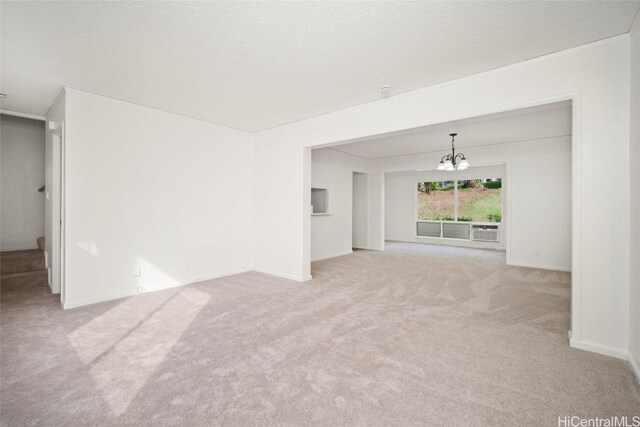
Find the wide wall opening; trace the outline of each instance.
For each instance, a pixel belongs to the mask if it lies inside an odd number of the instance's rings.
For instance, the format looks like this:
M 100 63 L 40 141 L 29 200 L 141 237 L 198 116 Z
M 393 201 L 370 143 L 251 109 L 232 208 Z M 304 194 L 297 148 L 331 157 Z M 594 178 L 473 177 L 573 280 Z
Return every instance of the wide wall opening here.
M 490 249 L 505 251 L 505 264 L 570 272 L 572 259 L 572 106 L 570 100 L 552 103 L 402 131 L 312 150 L 311 175 L 312 187 L 322 187 L 329 178 L 345 191 L 335 194 L 329 189 L 330 217 L 345 208 L 344 227 L 352 227 L 354 172 L 367 174 L 367 219 L 368 249 L 384 250 L 385 242 L 405 242 Z M 338 230 L 331 220 L 313 217 L 311 225 L 312 260 L 348 253 L 353 246 L 348 237 L 353 235 L 352 228 L 343 228 L 344 243 L 340 250 L 320 251 L 320 247 L 332 241 Z M 454 155 L 467 161 L 468 167 L 443 170 L 440 164 L 453 150 L 450 133 L 457 133 Z
M 572 104 L 570 100 L 541 105 L 365 138 L 312 150 L 311 187 L 328 189 L 330 210 L 326 215 L 313 215 L 311 219 L 311 262 L 351 254 L 352 249 L 426 251 L 434 256 L 457 254 L 455 250 L 491 250 L 493 261 L 505 267 L 529 268 L 562 273 L 572 271 Z M 570 288 L 568 274 L 558 294 L 562 313 L 556 313 L 545 321 L 562 323 L 561 328 L 570 329 Z M 357 205 L 365 211 L 367 244 L 356 244 L 355 223 Z M 468 167 L 443 168 L 440 163 L 450 154 L 468 162 Z M 366 185 L 366 204 L 359 206 L 356 185 Z M 454 153 L 450 137 L 451 132 L 457 134 Z M 523 270 L 518 274 L 530 274 Z

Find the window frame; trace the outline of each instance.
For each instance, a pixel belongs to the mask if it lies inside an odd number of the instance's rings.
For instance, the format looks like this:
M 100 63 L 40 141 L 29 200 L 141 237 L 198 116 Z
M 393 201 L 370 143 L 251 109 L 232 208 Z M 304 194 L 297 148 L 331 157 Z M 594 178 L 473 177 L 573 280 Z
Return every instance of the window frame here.
M 484 180 L 490 178 L 470 178 L 460 179 L 456 178 L 448 181 L 453 181 L 454 185 L 454 216 L 455 220 L 423 220 L 419 219 L 419 191 L 417 191 L 417 185 L 424 182 L 441 182 L 436 180 L 420 180 L 413 185 L 414 201 L 414 233 L 416 238 L 421 239 L 440 239 L 449 240 L 470 241 L 471 239 L 465 239 L 449 237 L 444 237 L 444 223 L 463 224 L 468 224 L 470 233 L 473 225 L 497 225 L 499 230 L 505 226 L 505 180 L 504 176 L 496 176 L 502 181 L 501 190 L 501 199 L 500 208 L 501 222 L 479 221 L 459 221 L 458 190 L 458 182 L 476 179 Z M 418 234 L 418 224 L 419 222 L 440 223 L 440 237 L 430 236 L 422 236 Z M 500 239 L 498 243 L 502 242 L 502 237 L 500 233 Z

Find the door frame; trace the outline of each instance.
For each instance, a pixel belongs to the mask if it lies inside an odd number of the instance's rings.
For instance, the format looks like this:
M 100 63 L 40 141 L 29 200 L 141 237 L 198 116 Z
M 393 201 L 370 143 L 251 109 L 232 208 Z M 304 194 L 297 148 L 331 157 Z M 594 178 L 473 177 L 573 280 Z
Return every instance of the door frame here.
M 369 249 L 369 224 L 370 220 L 369 209 L 369 174 L 366 172 L 362 172 L 354 170 L 352 173 L 352 244 L 352 248 L 365 249 Z M 355 185 L 356 175 L 361 175 L 364 180 L 364 192 L 361 196 L 364 200 L 364 221 L 364 246 L 355 246 L 355 242 L 353 240 L 353 230 L 355 229 L 354 218 L 355 199 L 354 195 L 356 189 Z
M 568 92 L 557 95 L 545 97 L 533 97 L 528 100 L 498 107 L 481 107 L 471 113 L 461 114 L 451 117 L 446 120 L 398 130 L 361 135 L 356 138 L 328 142 L 314 145 L 310 144 L 303 147 L 304 153 L 310 153 L 312 149 L 325 148 L 370 139 L 377 136 L 398 133 L 424 126 L 430 126 L 443 123 L 525 108 L 538 106 L 563 101 L 570 101 L 572 110 L 571 161 L 571 199 L 572 203 L 571 216 L 571 297 L 570 329 L 568 335 L 570 346 L 619 358 L 623 355 L 619 351 L 607 347 L 595 346 L 582 340 L 582 253 L 581 249 L 582 241 L 581 237 L 582 215 L 581 209 L 582 197 L 582 94 L 578 92 Z M 304 233 L 302 235 L 302 272 L 310 272 L 310 233 L 305 233 L 310 227 L 310 219 L 309 215 L 304 215 L 302 221 Z M 311 165 L 310 155 L 304 154 L 302 166 L 303 176 L 310 173 Z M 379 227 L 382 237 L 382 244 L 384 248 L 384 212 Z M 310 184 L 303 180 L 303 191 L 309 193 Z M 507 165 L 507 180 L 510 181 L 510 171 Z M 383 212 L 385 201 L 383 196 L 381 202 Z M 381 189 L 384 193 L 384 181 Z M 507 248 L 511 246 L 507 239 Z M 508 240 L 511 233 L 507 233 Z M 384 170 L 382 174 L 384 180 Z
M 47 198 L 51 204 L 51 253 L 47 255 L 47 265 L 50 271 L 50 277 L 49 284 L 52 294 L 61 294 L 61 301 L 64 305 L 65 288 L 64 283 L 64 197 L 65 133 L 65 122 L 47 121 L 47 132 L 50 133 L 51 154 L 50 165 L 52 173 L 51 189 L 47 189 Z

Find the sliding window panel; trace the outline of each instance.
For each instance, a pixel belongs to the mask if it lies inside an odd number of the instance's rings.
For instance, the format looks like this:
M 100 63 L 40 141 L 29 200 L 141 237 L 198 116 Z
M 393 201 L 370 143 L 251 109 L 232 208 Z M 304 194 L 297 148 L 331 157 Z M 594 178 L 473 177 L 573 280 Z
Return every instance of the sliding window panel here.
M 458 221 L 487 222 L 501 222 L 502 216 L 502 182 L 501 178 L 482 178 L 484 179 L 462 180 L 458 181 L 457 204 Z
M 440 182 L 422 182 L 417 184 L 417 219 L 423 221 L 442 221 L 455 220 L 455 212 L 454 208 L 455 200 L 455 188 L 454 181 L 444 181 Z

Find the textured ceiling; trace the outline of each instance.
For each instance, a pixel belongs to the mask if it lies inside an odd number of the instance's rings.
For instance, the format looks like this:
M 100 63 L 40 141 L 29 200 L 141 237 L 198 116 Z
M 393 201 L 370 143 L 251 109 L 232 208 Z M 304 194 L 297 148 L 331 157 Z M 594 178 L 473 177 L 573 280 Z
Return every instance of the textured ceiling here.
M 244 130 L 256 131 L 379 99 L 381 84 L 391 84 L 393 95 L 627 32 L 640 6 L 639 2 L 512 1 L 476 2 L 435 1 L 431 2 L 1 2 L 1 91 L 9 95 L 2 102 L 2 109 L 43 116 L 64 85 Z
M 457 133 L 455 144 L 458 152 L 467 148 L 512 142 L 536 140 L 571 135 L 572 121 L 571 103 L 563 101 L 551 104 L 473 118 L 434 125 L 375 138 L 332 147 L 331 149 L 370 159 L 374 159 L 441 151 L 443 155 L 450 151 L 450 133 Z

